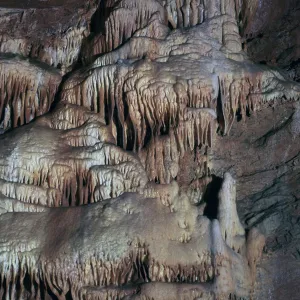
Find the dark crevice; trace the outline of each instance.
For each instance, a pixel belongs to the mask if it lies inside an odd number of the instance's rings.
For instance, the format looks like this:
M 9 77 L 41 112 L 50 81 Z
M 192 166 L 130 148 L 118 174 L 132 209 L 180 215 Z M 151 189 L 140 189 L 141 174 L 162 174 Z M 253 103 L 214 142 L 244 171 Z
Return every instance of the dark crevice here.
M 259 61 L 260 64 L 267 65 L 267 61 L 265 60 L 261 60 L 263 61 Z
M 147 118 L 145 119 L 146 125 L 146 134 L 144 139 L 144 143 L 143 147 L 146 147 L 151 142 L 153 135 L 150 124 L 149 123 Z
M 215 219 L 217 218 L 219 202 L 219 198 L 218 195 L 222 185 L 223 179 L 214 175 L 212 175 L 212 179 L 210 183 L 207 186 L 201 202 L 205 202 L 206 204 L 204 211 L 204 215 L 208 217 L 210 219 Z
M 0 277 L 1 279 L 2 285 L 0 289 L 1 290 L 2 288 L 3 294 L 2 299 L 0 300 L 5 300 L 6 298 L 5 299 L 6 291 L 6 285 L 7 287 L 6 282 L 6 278 L 5 277 L 3 278 Z
M 116 141 L 118 146 L 122 148 L 124 147 L 123 142 L 123 128 L 119 118 L 118 109 L 116 105 L 114 108 L 114 115 L 113 117 L 117 132 L 116 137 L 117 141 Z
M 104 31 L 105 27 L 105 23 L 107 19 L 113 10 L 115 8 L 111 7 L 106 7 L 107 1 L 102 1 L 100 0 L 99 3 L 98 7 L 91 20 L 91 32 L 96 33 L 100 33 Z M 114 2 L 114 7 L 117 6 L 120 1 L 120 0 L 115 3 Z
M 40 277 L 39 283 L 32 279 L 30 275 L 27 271 L 23 279 L 19 276 L 16 277 L 16 281 L 14 283 L 13 281 L 7 282 L 7 277 L 2 279 L 0 274 L 0 280 L 1 284 L 0 287 L 0 291 L 2 295 L 1 299 L 3 300 L 7 299 L 7 291 L 9 296 L 13 295 L 13 285 L 15 285 L 15 299 L 40 299 L 57 300 L 57 297 L 50 289 Z M 67 300 L 71 300 L 73 299 L 71 295 L 70 290 L 65 296 Z M 11 299 L 13 298 L 8 298 Z
M 170 30 L 174 30 L 175 29 L 171 23 L 172 22 L 168 21 L 168 26 Z
M 292 61 L 290 65 L 289 66 L 288 70 L 290 70 L 296 67 L 300 64 L 300 58 L 295 61 Z
M 219 125 L 217 131 L 218 134 L 223 135 L 225 131 L 225 120 L 224 116 L 222 100 L 221 91 L 221 86 L 219 81 L 219 90 L 217 100 L 217 121 Z
M 58 300 L 57 296 L 51 291 L 49 287 L 47 289 L 47 293 L 45 297 L 46 298 L 41 298 L 43 299 L 47 299 L 51 300 L 49 299 L 54 300 Z
M 236 114 L 237 122 L 240 122 L 242 119 L 241 109 L 239 108 L 238 107 Z
M 31 280 L 29 273 L 27 272 L 24 278 L 23 283 L 24 288 L 29 292 L 31 291 L 31 283 L 32 285 Z
M 246 116 L 249 117 L 251 116 L 250 111 L 250 109 L 248 105 L 246 107 Z
M 110 110 L 111 112 L 111 107 L 109 107 L 109 102 L 111 101 L 108 101 L 105 97 L 104 102 L 104 112 L 105 110 L 104 116 L 106 125 L 110 124 L 111 115 Z
M 61 99 L 61 94 L 63 90 L 63 87 L 68 78 L 73 74 L 73 71 L 71 71 L 63 76 L 61 81 L 59 85 L 56 93 L 54 97 L 54 101 L 52 103 L 50 107 L 49 112 L 51 112 L 60 101 Z
M 135 140 L 134 132 L 134 127 L 132 122 L 130 118 L 128 117 L 125 122 L 127 127 L 126 136 L 126 147 L 124 147 L 126 151 L 132 151 L 134 150 Z
M 72 300 L 73 299 L 70 289 L 66 294 L 65 296 L 65 300 Z
M 80 52 L 77 61 L 75 61 L 71 68 L 71 70 L 65 74 L 62 78 L 62 80 L 59 86 L 53 102 L 49 111 L 50 113 L 60 100 L 61 99 L 61 95 L 62 89 L 65 83 L 70 76 L 77 70 L 78 70 L 84 66 L 84 62 L 82 60 L 82 51 L 87 40 L 90 39 L 93 34 L 93 32 L 96 32 L 98 28 L 103 28 L 101 26 L 105 26 L 104 25 L 106 19 L 102 18 L 103 14 L 109 14 L 110 12 L 104 11 L 103 8 L 105 1 L 103 1 L 99 0 L 99 3 L 98 8 L 94 14 L 91 20 L 91 26 L 90 24 L 91 31 L 88 37 L 82 40 L 82 42 L 80 48 Z M 57 64 L 57 69 L 61 69 L 62 68 L 61 64 Z M 100 26 L 100 27 L 98 25 L 98 21 L 104 24 Z

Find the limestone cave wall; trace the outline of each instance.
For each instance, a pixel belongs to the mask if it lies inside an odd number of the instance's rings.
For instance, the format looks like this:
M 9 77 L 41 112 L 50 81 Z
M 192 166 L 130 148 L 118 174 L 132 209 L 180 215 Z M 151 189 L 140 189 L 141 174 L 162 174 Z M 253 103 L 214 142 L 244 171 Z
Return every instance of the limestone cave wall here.
M 202 300 L 249 299 L 297 300 L 300 281 L 300 167 L 299 1 L 259 0 L 25 0 L 0 0 L 0 299 L 55 299 L 62 300 L 79 299 Z

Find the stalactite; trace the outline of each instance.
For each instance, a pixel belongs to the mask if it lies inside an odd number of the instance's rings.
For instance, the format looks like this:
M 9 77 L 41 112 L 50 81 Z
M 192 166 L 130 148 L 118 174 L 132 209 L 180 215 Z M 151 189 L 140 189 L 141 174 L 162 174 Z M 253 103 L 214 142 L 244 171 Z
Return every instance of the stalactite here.
M 163 2 L 165 2 L 165 6 L 168 13 L 168 19 L 174 29 L 176 28 L 185 27 L 196 26 L 194 25 L 200 24 L 204 21 L 205 7 L 203 1 L 199 0 L 167 0 Z
M 73 286 L 70 285 L 70 274 L 65 273 L 67 261 L 58 260 L 41 265 L 39 270 L 34 266 L 34 262 L 27 257 L 22 260 L 12 260 L 16 256 L 6 257 L 6 266 L 0 271 L 1 275 L 0 291 L 5 294 L 5 298 L 15 299 L 20 290 L 16 290 L 16 286 L 20 286 L 34 297 L 40 293 L 41 285 L 48 287 L 53 294 L 63 299 L 71 288 L 73 295 L 80 300 L 87 291 L 83 291 L 85 286 L 96 286 L 103 287 L 103 292 L 107 293 L 111 292 L 119 295 L 127 291 L 116 288 L 109 289 L 109 286 L 116 287 L 129 283 L 135 276 L 139 277 L 142 281 L 146 282 L 151 279 L 154 282 L 180 282 L 193 283 L 208 282 L 214 280 L 214 271 L 210 263 L 210 257 L 203 256 L 204 261 L 198 266 L 182 266 L 178 265 L 173 267 L 162 264 L 152 260 L 149 266 L 145 265 L 147 256 L 147 250 L 141 247 L 127 257 L 118 261 L 103 261 L 92 256 L 89 261 L 82 262 L 72 265 L 74 279 L 81 278 L 81 280 L 72 282 Z M 31 285 L 32 289 L 28 291 L 28 286 L 24 286 L 25 276 Z M 101 294 L 101 289 L 96 295 Z M 75 290 L 78 294 L 74 294 Z
M 54 70 L 48 70 L 44 67 L 36 65 L 20 58 L 16 57 L 5 57 L 5 56 L 0 59 L 0 125 L 2 131 L 28 123 L 35 118 L 48 112 L 53 101 L 59 85 L 60 84 L 61 76 Z
M 66 273 L 67 260 L 57 259 L 55 261 L 42 264 L 40 266 L 31 260 L 29 256 L 25 256 L 20 260 L 17 256 L 11 255 L 5 257 L 5 266 L 2 265 L 0 271 L 0 292 L 8 299 L 16 299 L 18 294 L 20 295 L 25 290 L 34 298 L 40 299 L 38 296 L 43 285 L 48 287 L 53 294 L 60 299 L 65 299 L 66 294 L 71 290 L 73 295 L 76 299 L 84 299 L 84 286 L 96 286 L 103 287 L 104 293 L 107 286 L 113 286 L 117 287 L 131 282 L 132 278 L 135 276 L 139 277 L 142 281 L 147 281 L 147 275 L 145 272 L 145 259 L 147 256 L 147 249 L 141 247 L 131 252 L 126 258 L 112 261 L 108 260 L 104 261 L 95 257 L 95 256 L 84 262 L 78 262 L 72 265 L 73 271 L 73 275 Z M 113 292 L 117 295 L 126 294 L 126 290 L 123 291 L 117 288 L 109 290 L 109 287 L 106 292 Z M 73 283 L 71 277 L 74 276 L 75 281 Z M 72 281 L 73 286 L 69 285 Z
M 94 36 L 92 40 L 86 43 L 83 52 L 83 57 L 86 63 L 91 62 L 94 56 L 109 52 L 117 48 L 128 40 L 134 36 L 146 36 L 152 38 L 159 38 L 160 36 L 164 37 L 167 33 L 166 29 L 161 30 L 161 28 L 157 23 L 162 24 L 166 24 L 167 22 L 164 8 L 160 2 L 160 1 L 133 0 L 127 1 L 122 0 L 113 4 L 108 2 L 105 4 L 103 9 L 111 12 L 105 21 L 103 30 L 95 36 Z M 93 55 L 91 57 L 91 50 Z
M 201 88 L 201 83 L 188 81 L 185 82 L 185 87 L 178 88 L 179 83 L 175 82 L 169 84 L 165 83 L 164 90 L 158 83 L 154 83 L 149 86 L 145 76 L 141 71 L 151 65 L 146 63 L 137 73 L 128 73 L 128 69 L 126 66 L 104 67 L 93 73 L 82 85 L 78 85 L 73 89 L 70 87 L 74 84 L 71 81 L 67 86 L 62 96 L 67 102 L 81 104 L 95 111 L 100 112 L 101 116 L 109 123 L 111 123 L 113 111 L 117 109 L 117 120 L 122 128 L 122 132 L 116 132 L 123 135 L 123 145 L 126 149 L 127 142 L 124 137 L 133 137 L 134 150 L 141 150 L 145 144 L 147 135 L 158 135 L 162 130 L 168 134 L 175 127 L 182 127 L 182 129 L 175 129 L 175 135 L 183 149 L 188 147 L 193 148 L 202 144 L 211 146 L 211 141 L 213 129 L 209 128 L 211 125 L 205 124 L 204 118 L 196 117 L 196 115 L 206 114 L 206 110 L 201 108 L 210 108 L 215 109 L 216 105 L 216 100 L 211 99 L 213 85 Z M 133 132 L 128 132 L 128 128 L 125 124 L 132 124 L 133 128 Z M 148 70 L 150 76 L 154 76 L 156 69 Z M 128 115 L 124 116 L 124 106 L 128 107 Z M 117 85 L 112 80 L 116 75 L 119 79 Z M 202 132 L 194 132 L 198 127 Z M 80 98 L 80 103 L 77 95 L 81 95 Z M 212 109 L 211 114 L 215 115 Z

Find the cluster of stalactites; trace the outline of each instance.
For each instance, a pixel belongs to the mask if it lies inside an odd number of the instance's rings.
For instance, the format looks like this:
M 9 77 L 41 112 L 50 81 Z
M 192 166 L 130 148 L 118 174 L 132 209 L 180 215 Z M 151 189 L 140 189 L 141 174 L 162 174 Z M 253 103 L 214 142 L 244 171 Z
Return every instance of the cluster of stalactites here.
M 240 9 L 239 0 L 219 0 L 215 1 L 207 0 L 162 0 L 167 10 L 168 14 L 168 20 L 173 28 L 188 27 L 203 23 L 206 20 L 218 16 L 227 14 L 228 15 L 235 18 L 238 13 Z
M 215 277 L 214 268 L 212 261 L 212 257 L 208 255 L 202 255 L 202 260 L 198 265 L 188 266 L 180 265 L 168 266 L 149 258 L 148 250 L 144 247 L 139 247 L 133 250 L 124 258 L 118 260 L 102 259 L 92 255 L 90 259 L 83 262 L 77 262 L 73 264 L 62 259 L 58 259 L 44 263 L 40 265 L 32 260 L 29 255 L 23 255 L 21 259 L 15 255 L 9 255 L 5 257 L 6 263 L 2 267 L 0 271 L 0 296 L 6 299 L 15 299 L 29 296 L 35 299 L 41 299 L 42 295 L 51 292 L 59 299 L 64 299 L 68 293 L 72 295 L 73 299 L 80 299 L 85 293 L 84 287 L 102 287 L 105 293 L 109 292 L 109 287 L 115 287 L 115 291 L 119 297 L 123 290 L 116 288 L 139 279 L 140 283 L 149 281 L 158 282 L 175 283 L 179 282 L 192 283 L 204 283 L 212 281 Z M 72 276 L 66 271 L 72 268 Z
M 34 166 L 32 161 L 31 171 L 25 167 L 7 170 L 4 173 L 2 168 L 0 184 L 0 191 L 4 196 L 21 201 L 25 203 L 51 207 L 80 205 L 102 201 L 108 199 L 114 198 L 125 192 L 140 192 L 147 183 L 148 179 L 142 167 L 137 160 L 132 157 L 115 146 L 107 144 L 102 146 L 99 150 L 94 149 L 82 157 L 78 159 L 66 156 L 65 158 L 55 160 L 55 163 L 49 159 L 44 158 L 39 160 L 39 165 Z
M 150 20 L 154 14 L 158 15 L 162 22 L 164 22 L 164 9 L 161 4 L 157 1 L 147 1 L 133 0 L 131 1 L 121 1 L 118 5 L 112 12 L 107 20 L 105 24 L 105 42 L 106 48 L 103 52 L 109 52 L 121 45 L 132 36 L 137 30 L 147 26 Z
M 200 83 L 187 82 L 183 85 L 175 82 L 165 83 L 161 86 L 159 82 L 149 83 L 146 76 L 142 76 L 142 72 L 133 73 L 128 75 L 128 69 L 123 66 L 118 67 L 117 65 L 113 67 L 106 67 L 100 68 L 89 77 L 80 85 L 76 85 L 72 88 L 66 87 L 63 93 L 63 99 L 68 102 L 73 104 L 82 105 L 98 113 L 108 123 L 112 123 L 118 135 L 117 139 L 121 145 L 126 149 L 130 143 L 134 150 L 140 150 L 147 144 L 147 140 L 152 136 L 156 136 L 162 134 L 167 134 L 173 128 L 181 148 L 193 148 L 198 145 L 203 144 L 211 146 L 211 133 L 209 124 L 215 119 L 216 99 L 211 99 L 214 92 L 212 87 L 206 87 L 202 88 Z
M 207 254 L 202 255 L 202 259 L 201 263 L 190 266 L 183 266 L 179 265 L 173 266 L 168 266 L 160 263 L 153 260 L 150 262 L 149 271 L 149 276 L 152 281 L 159 282 L 169 282 L 167 283 L 175 282 L 198 283 L 202 283 L 209 282 L 213 280 L 215 276 L 215 272 L 213 260 L 211 256 Z
M 51 188 L 44 188 L 37 185 L 31 185 L 13 182 L 8 182 L 0 179 L 0 192 L 5 196 L 12 199 L 15 199 L 24 203 L 51 207 L 55 207 L 60 206 L 62 196 L 61 192 L 57 189 Z
M 220 127 L 226 135 L 229 133 L 238 113 L 245 121 L 245 117 L 262 109 L 270 106 L 274 106 L 281 103 L 285 100 L 290 101 L 295 101 L 300 99 L 300 90 L 297 86 L 293 86 L 288 82 L 283 79 L 280 73 L 275 71 L 271 72 L 266 72 L 263 70 L 247 74 L 240 78 L 236 78 L 231 75 L 222 75 L 219 77 L 220 101 L 222 108 L 222 118 L 224 118 L 224 123 L 220 122 Z
M 123 0 L 121 1 L 107 1 L 103 6 L 103 13 L 102 18 L 106 20 L 99 30 L 91 40 L 86 42 L 83 51 L 83 60 L 87 63 L 91 63 L 95 56 L 110 52 L 122 45 L 132 37 L 145 37 L 156 40 L 163 39 L 167 36 L 169 29 L 183 28 L 192 27 L 203 23 L 204 20 L 226 15 L 231 20 L 223 23 L 222 41 L 228 49 L 238 53 L 241 49 L 241 44 L 236 21 L 236 9 L 239 9 L 239 5 L 235 5 L 236 0 L 229 1 L 191 0 L 157 0 L 153 1 L 143 0 Z
M 251 229 L 247 237 L 236 212 L 236 191 L 235 182 L 230 174 L 226 173 L 219 193 L 218 219 L 211 220 L 199 214 L 198 208 L 190 206 L 186 212 L 181 200 L 176 210 L 179 218 L 176 222 L 180 228 L 198 231 L 205 223 L 208 227 L 204 229 L 209 236 L 208 247 L 202 250 L 192 249 L 200 242 L 196 239 L 196 244 L 188 244 L 195 239 L 194 232 L 192 236 L 178 239 L 180 246 L 184 244 L 197 254 L 195 259 L 185 263 L 181 257 L 177 260 L 172 257 L 161 258 L 161 249 L 157 257 L 151 250 L 155 241 L 150 240 L 146 243 L 137 237 L 130 242 L 124 241 L 128 250 L 119 254 L 96 250 L 81 256 L 77 259 L 69 259 L 55 254 L 50 258 L 37 254 L 40 260 L 35 259 L 34 250 L 39 249 L 40 241 L 28 243 L 22 242 L 12 246 L 8 244 L 0 255 L 1 260 L 0 269 L 0 296 L 8 299 L 25 298 L 29 297 L 39 299 L 46 293 L 52 293 L 59 299 L 65 299 L 68 295 L 75 299 L 83 299 L 87 292 L 87 286 L 99 290 L 104 298 L 107 294 L 120 295 L 124 294 L 123 286 L 130 283 L 138 282 L 141 286 L 141 297 L 149 295 L 143 287 L 145 283 L 160 283 L 162 289 L 167 286 L 162 284 L 184 284 L 188 296 L 191 292 L 195 296 L 195 290 L 211 292 L 219 299 L 228 299 L 228 295 L 235 296 L 236 291 L 247 298 L 250 294 L 247 288 L 251 289 L 255 274 L 256 264 L 260 257 L 265 240 L 263 236 L 255 229 Z M 197 226 L 187 223 L 183 213 L 184 211 L 189 220 L 193 215 L 200 222 Z M 241 274 L 248 283 L 240 289 Z M 138 289 L 130 289 L 126 291 L 132 295 L 138 293 Z M 167 244 L 172 243 L 174 247 L 178 247 L 176 242 L 168 238 Z M 175 194 L 170 197 L 178 196 L 178 189 L 174 185 L 171 191 L 176 190 Z M 177 254 L 178 248 L 174 249 Z M 160 217 L 165 218 L 166 214 Z
M 0 64 L 0 122 L 1 130 L 4 131 L 9 128 L 13 128 L 28 123 L 36 117 L 44 114 L 48 112 L 56 94 L 61 78 L 59 74 L 55 73 L 51 73 L 38 67 L 32 66 L 26 61 L 16 59 L 11 61 L 7 60 L 8 61 L 3 60 Z
M 177 1 L 171 0 L 165 0 L 164 2 L 168 15 L 168 19 L 169 23 L 173 28 L 186 27 L 194 26 L 203 22 L 205 17 L 205 8 L 203 0 L 181 0 Z
M 40 126 L 44 136 L 52 139 L 46 155 L 34 146 L 35 140 L 35 133 L 29 134 L 25 142 L 29 150 L 24 149 L 19 154 L 19 148 L 9 149 L 11 156 L 2 157 L 0 165 L 0 191 L 4 197 L 20 201 L 24 203 L 51 207 L 79 205 L 96 202 L 116 197 L 125 192 L 141 192 L 149 180 L 138 158 L 134 155 L 121 149 L 115 145 L 115 140 L 110 126 L 106 126 L 100 115 L 89 111 L 85 107 L 80 107 L 67 103 L 61 102 L 51 114 L 41 118 L 29 127 L 35 132 L 36 126 Z M 20 160 L 21 155 L 24 159 Z
M 138 152 L 140 158 L 150 179 L 163 183 L 170 183 L 173 179 L 177 178 L 178 173 L 180 168 L 179 163 L 186 153 L 202 147 L 211 147 L 213 134 L 216 130 L 214 113 L 211 115 L 208 113 L 201 112 L 196 118 L 193 114 L 184 122 L 180 123 L 176 129 L 171 129 L 168 135 L 163 135 L 153 136 L 148 144 L 142 150 Z
M 147 27 L 153 22 L 157 21 L 163 24 L 167 24 L 166 16 L 164 8 L 159 0 L 150 1 L 144 0 L 124 0 L 120 1 L 107 1 L 102 9 L 104 10 L 103 14 L 107 16 L 106 20 L 101 32 L 95 35 L 91 41 L 86 43 L 83 53 L 83 58 L 89 63 L 91 59 L 91 50 L 94 55 L 106 53 L 115 49 L 124 43 L 140 30 L 142 30 Z M 159 29 L 154 25 L 151 30 L 147 30 L 146 35 L 153 38 L 158 38 L 160 34 Z M 106 13 L 107 10 L 110 13 Z
M 129 73 L 126 67 L 117 65 L 113 67 L 101 67 L 89 77 L 81 85 L 76 85 L 72 88 L 66 88 L 63 92 L 63 99 L 70 103 L 84 106 L 100 114 L 101 118 L 111 125 L 117 144 L 125 149 L 138 152 L 148 175 L 152 179 L 156 178 L 163 183 L 168 183 L 177 176 L 178 169 L 177 165 L 179 156 L 181 157 L 188 151 L 205 146 L 211 147 L 214 134 L 216 130 L 216 112 L 217 100 L 213 99 L 215 92 L 213 86 L 202 86 L 201 82 L 188 81 L 179 83 L 165 83 L 161 86 L 160 82 L 155 82 L 149 85 L 148 77 L 143 78 L 143 72 Z M 159 159 L 163 158 L 163 164 Z
M 62 259 L 57 259 L 40 265 L 32 260 L 29 255 L 23 255 L 21 259 L 16 255 L 12 254 L 1 258 L 5 259 L 5 264 L 1 264 L 0 275 L 0 297 L 4 299 L 14 299 L 30 297 L 34 299 L 42 299 L 42 295 L 50 292 L 55 295 L 58 299 L 64 299 L 69 292 L 74 299 L 80 299 L 81 289 L 86 286 L 99 286 L 103 287 L 110 286 L 120 286 L 132 282 L 133 278 L 138 279 L 145 282 L 148 281 L 148 270 L 147 261 L 148 253 L 146 247 L 139 247 L 129 253 L 127 257 L 116 260 L 103 259 L 93 256 L 88 260 L 84 262 L 77 262 L 71 265 Z M 67 270 L 72 268 L 73 277 Z
M 97 202 L 117 197 L 125 192 L 142 192 L 148 180 L 146 176 L 141 176 L 133 162 L 125 162 L 113 167 L 107 167 L 101 166 L 97 167 L 93 167 L 89 173 L 89 192 L 92 196 L 93 201 Z
M 253 70 L 243 74 L 222 74 L 204 79 L 178 79 L 169 68 L 173 68 L 173 64 L 144 61 L 137 63 L 124 62 L 106 66 L 102 66 L 86 74 L 84 82 L 79 77 L 80 84 L 77 84 L 77 77 L 69 81 L 63 91 L 62 98 L 67 102 L 77 105 L 82 105 L 93 111 L 98 112 L 107 124 L 111 125 L 114 137 L 118 145 L 127 150 L 142 152 L 141 158 L 151 180 L 156 179 L 163 183 L 168 183 L 176 177 L 178 157 L 182 157 L 187 150 L 192 150 L 204 146 L 211 147 L 216 130 L 215 126 L 218 119 L 220 129 L 224 134 L 228 134 L 237 114 L 244 117 L 266 106 L 271 105 L 280 99 L 299 99 L 299 93 L 283 80 L 278 72 L 268 72 L 262 68 L 253 66 Z M 158 157 L 164 158 L 163 163 L 158 163 Z M 167 143 L 162 143 L 163 139 Z

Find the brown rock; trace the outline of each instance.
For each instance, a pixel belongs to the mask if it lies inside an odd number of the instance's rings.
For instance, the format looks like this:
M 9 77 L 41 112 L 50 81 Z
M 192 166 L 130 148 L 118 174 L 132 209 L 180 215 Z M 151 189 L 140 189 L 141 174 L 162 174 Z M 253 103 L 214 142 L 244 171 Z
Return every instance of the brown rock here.
M 35 58 L 53 67 L 61 69 L 63 74 L 71 69 L 78 60 L 83 39 L 89 35 L 89 26 L 91 18 L 97 7 L 97 1 L 91 0 L 87 1 L 67 0 L 50 0 L 42 1 L 36 0 L 8 1 L 4 0 L 0 2 L 1 11 L 0 16 L 0 52 L 9 53 L 16 53 L 26 57 Z

